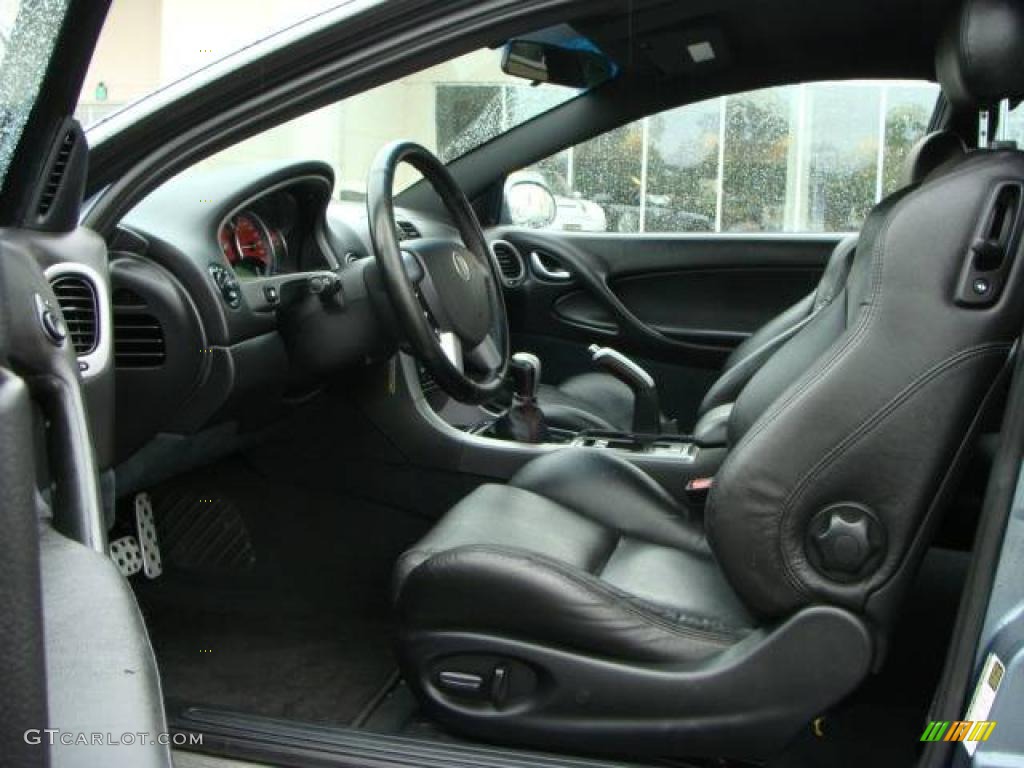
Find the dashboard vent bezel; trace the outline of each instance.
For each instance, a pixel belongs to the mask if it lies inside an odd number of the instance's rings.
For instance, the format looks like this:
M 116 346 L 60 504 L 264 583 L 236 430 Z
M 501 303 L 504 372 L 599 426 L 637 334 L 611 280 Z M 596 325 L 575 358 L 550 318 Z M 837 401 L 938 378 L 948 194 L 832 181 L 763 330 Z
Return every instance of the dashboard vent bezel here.
M 527 272 L 525 261 L 519 249 L 509 241 L 500 239 L 490 242 L 490 250 L 499 275 L 503 284 L 508 287 L 515 287 L 522 284 L 526 278 Z M 506 271 L 505 264 L 499 254 L 499 250 L 503 250 L 514 260 L 517 267 L 517 271 L 514 275 Z
M 92 306 L 94 322 L 94 343 L 89 344 L 85 349 L 77 349 L 73 346 L 82 378 L 88 378 L 98 375 L 107 369 L 111 361 L 112 351 L 111 319 L 109 293 L 106 281 L 97 271 L 88 265 L 71 262 L 62 262 L 45 269 L 45 276 L 52 289 L 55 284 L 70 279 L 74 279 L 87 285 L 92 295 Z M 64 305 L 54 291 L 56 297 L 69 329 L 69 342 L 74 345 L 74 319 L 69 317 Z
M 163 326 L 158 317 L 150 311 L 145 299 L 132 289 L 122 288 L 115 291 L 112 309 L 114 349 L 114 365 L 117 370 L 155 370 L 163 367 L 167 360 L 167 350 L 166 337 Z
M 416 225 L 411 221 L 407 219 L 396 219 L 395 223 L 398 236 L 399 242 L 403 242 L 409 240 L 422 238 L 422 234 Z

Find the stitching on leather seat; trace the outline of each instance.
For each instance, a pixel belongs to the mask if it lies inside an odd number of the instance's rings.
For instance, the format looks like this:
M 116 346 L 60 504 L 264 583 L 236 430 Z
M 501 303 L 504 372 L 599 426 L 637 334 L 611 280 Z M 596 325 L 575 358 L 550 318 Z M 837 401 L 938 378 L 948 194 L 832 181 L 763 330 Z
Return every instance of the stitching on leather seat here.
M 912 187 L 893 194 L 889 199 L 891 203 L 890 207 L 883 215 L 885 219 L 875 239 L 872 250 L 871 277 L 870 291 L 867 298 L 861 302 L 870 301 L 868 308 L 857 320 L 851 334 L 848 327 L 845 341 L 840 338 L 831 351 L 831 355 L 815 369 L 805 372 L 803 382 L 796 382 L 752 425 L 727 458 L 723 468 L 727 467 L 730 459 L 745 448 L 772 423 L 792 406 L 801 401 L 809 389 L 819 383 L 867 337 L 870 325 L 881 310 L 884 282 L 882 278 L 885 261 L 885 244 L 896 210 L 913 198 L 913 193 L 918 188 Z M 712 488 L 707 502 L 706 529 L 708 538 L 712 539 L 714 535 L 715 508 L 721 483 L 716 483 Z M 858 238 L 857 249 L 863 241 Z M 856 265 L 851 264 L 851 275 Z M 848 287 L 843 290 L 849 294 Z
M 749 633 L 748 628 L 739 628 L 720 623 L 708 617 L 692 616 L 668 607 L 667 610 L 680 617 L 680 623 L 673 623 L 663 617 L 637 605 L 640 599 L 613 587 L 586 572 L 571 568 L 555 560 L 524 549 L 491 545 L 467 545 L 437 553 L 448 555 L 457 552 L 477 552 L 491 555 L 515 562 L 525 560 L 537 566 L 547 568 L 582 588 L 606 599 L 637 618 L 657 628 L 682 637 L 701 640 L 721 645 L 731 645 Z M 418 565 L 409 576 L 429 564 L 433 557 Z M 694 623 L 694 627 L 681 622 L 688 620 Z M 710 621 L 714 626 L 708 627 Z
M 785 575 L 797 591 L 806 596 L 814 587 L 805 583 L 795 570 L 784 549 L 784 529 L 801 497 L 813 480 L 830 466 L 844 453 L 883 424 L 902 406 L 912 401 L 915 396 L 930 383 L 963 364 L 996 353 L 1005 353 L 1011 345 L 1004 342 L 993 342 L 958 351 L 942 360 L 921 374 L 888 401 L 862 421 L 860 425 L 822 456 L 820 460 L 803 474 L 794 485 L 792 491 L 783 504 L 783 509 L 778 521 L 778 544 Z

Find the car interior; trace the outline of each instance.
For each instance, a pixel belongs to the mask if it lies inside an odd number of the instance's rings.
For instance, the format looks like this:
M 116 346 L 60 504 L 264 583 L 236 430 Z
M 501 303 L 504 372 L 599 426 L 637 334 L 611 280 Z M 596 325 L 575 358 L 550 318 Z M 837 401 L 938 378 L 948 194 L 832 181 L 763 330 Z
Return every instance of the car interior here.
M 1000 433 L 1024 312 L 1024 154 L 999 131 L 1024 93 L 1024 6 L 1010 0 L 841 0 L 830 4 L 635 1 L 510 9 L 500 23 L 476 25 L 375 75 L 374 85 L 484 46 L 532 81 L 575 84 L 579 94 L 452 159 L 406 139 L 380 147 L 367 173 L 365 200 L 339 199 L 334 168 L 320 157 L 209 168 L 200 160 L 313 108 L 313 100 L 261 121 L 236 119 L 225 110 L 237 133 L 190 134 L 188 110 L 171 118 L 139 168 L 124 159 L 150 125 L 97 145 L 70 119 L 40 223 L 46 239 L 3 234 L 4 248 L 30 252 L 43 277 L 0 258 L 1 282 L 22 287 L 4 322 L 64 368 L 43 387 L 53 412 L 0 422 L 28 446 L 53 433 L 74 439 L 74 458 L 3 480 L 32 499 L 42 518 L 42 593 L 53 719 L 132 718 L 142 730 L 204 733 L 203 751 L 280 765 L 398 764 L 551 765 L 912 765 L 944 665 Z M 639 119 L 719 96 L 778 86 L 853 79 L 938 82 L 936 106 L 857 231 L 632 233 L 559 230 L 516 219 L 510 174 Z M 546 47 L 536 32 L 567 24 L 590 48 Z M 157 765 L 168 756 L 139 749 L 134 765 Z M 0 382 L 0 406 L 21 396 Z

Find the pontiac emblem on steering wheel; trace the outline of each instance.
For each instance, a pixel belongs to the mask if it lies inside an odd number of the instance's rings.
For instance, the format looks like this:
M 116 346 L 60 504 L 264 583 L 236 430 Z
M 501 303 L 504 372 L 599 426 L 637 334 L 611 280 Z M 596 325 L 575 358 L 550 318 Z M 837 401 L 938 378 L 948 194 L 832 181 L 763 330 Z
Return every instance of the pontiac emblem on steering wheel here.
M 462 280 L 469 282 L 471 275 L 471 271 L 469 263 L 463 255 L 457 251 L 453 251 L 452 255 L 452 259 L 455 271 Z

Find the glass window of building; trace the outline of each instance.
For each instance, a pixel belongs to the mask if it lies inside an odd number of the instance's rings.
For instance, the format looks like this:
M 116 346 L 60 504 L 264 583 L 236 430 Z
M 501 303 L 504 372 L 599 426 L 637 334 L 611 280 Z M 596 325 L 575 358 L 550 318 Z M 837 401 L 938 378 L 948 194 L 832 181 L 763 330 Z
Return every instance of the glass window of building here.
M 560 213 L 551 227 L 570 231 L 653 232 L 765 232 L 824 233 L 857 231 L 871 207 L 897 187 L 902 163 L 911 146 L 925 133 L 939 92 L 937 84 L 902 81 L 840 81 L 776 87 L 704 101 L 651 116 L 581 144 L 517 174 L 544 177 L 556 197 Z

